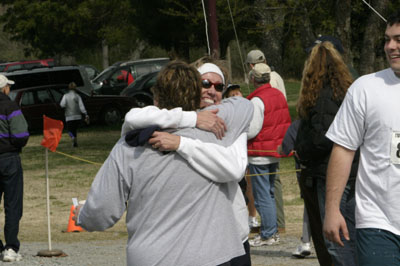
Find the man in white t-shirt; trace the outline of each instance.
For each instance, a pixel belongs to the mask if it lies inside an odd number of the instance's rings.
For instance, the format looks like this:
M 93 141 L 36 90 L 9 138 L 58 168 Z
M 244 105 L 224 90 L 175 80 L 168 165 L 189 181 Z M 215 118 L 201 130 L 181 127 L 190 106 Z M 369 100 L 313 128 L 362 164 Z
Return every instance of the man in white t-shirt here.
M 324 232 L 328 239 L 342 245 L 342 239 L 349 239 L 346 223 L 339 209 L 340 200 L 349 175 L 351 164 L 356 150 L 360 147 L 360 161 L 356 184 L 356 246 L 359 265 L 400 265 L 400 205 L 398 201 L 400 197 L 400 65 L 400 11 L 388 19 L 385 35 L 385 42 L 384 49 L 390 68 L 378 72 L 363 76 L 355 81 L 349 89 L 339 111 L 326 136 L 335 143 L 332 151 L 327 173 L 327 181 Z

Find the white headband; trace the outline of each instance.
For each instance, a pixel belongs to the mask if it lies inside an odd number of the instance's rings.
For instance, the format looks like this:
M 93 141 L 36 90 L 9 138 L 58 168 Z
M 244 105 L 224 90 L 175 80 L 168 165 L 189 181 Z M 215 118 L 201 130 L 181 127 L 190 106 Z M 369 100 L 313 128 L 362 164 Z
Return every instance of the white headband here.
M 224 76 L 222 72 L 218 66 L 214 64 L 210 63 L 206 63 L 204 64 L 198 68 L 198 70 L 200 73 L 202 75 L 206 73 L 214 73 L 219 75 L 222 79 L 222 83 L 225 84 Z

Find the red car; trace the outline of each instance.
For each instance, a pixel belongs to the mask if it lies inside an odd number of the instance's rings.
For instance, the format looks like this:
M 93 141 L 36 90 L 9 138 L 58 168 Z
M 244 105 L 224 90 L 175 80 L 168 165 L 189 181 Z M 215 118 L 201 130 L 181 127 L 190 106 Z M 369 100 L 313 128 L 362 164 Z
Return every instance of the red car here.
M 50 85 L 35 87 L 12 90 L 9 95 L 11 99 L 17 102 L 20 106 L 25 118 L 27 121 L 29 126 L 29 130 L 43 129 L 43 114 L 51 118 L 64 121 L 65 117 L 63 108 L 59 104 L 63 96 L 68 90 L 68 84 L 60 84 L 58 85 Z M 131 98 L 126 96 L 102 95 L 89 95 L 77 89 L 77 92 L 81 97 L 90 118 L 91 123 L 102 123 L 108 125 L 115 124 L 121 122 L 125 115 L 131 108 L 136 107 L 135 101 Z
M 20 61 L 3 63 L 0 64 L 0 72 L 7 72 L 16 70 L 27 69 L 31 69 L 35 67 L 41 67 L 46 66 L 44 67 L 54 66 L 55 64 L 54 59 L 50 58 L 49 59 L 29 60 Z

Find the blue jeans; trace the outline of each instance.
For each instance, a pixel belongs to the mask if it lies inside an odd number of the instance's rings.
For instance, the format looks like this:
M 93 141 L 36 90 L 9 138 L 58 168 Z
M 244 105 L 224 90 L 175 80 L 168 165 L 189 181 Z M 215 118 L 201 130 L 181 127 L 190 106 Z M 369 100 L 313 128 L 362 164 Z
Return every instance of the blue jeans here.
M 11 248 L 16 251 L 19 251 L 20 243 L 18 239 L 19 227 L 19 223 L 22 216 L 23 206 L 23 175 L 20 157 L 18 153 L 6 153 L 0 154 L 0 199 L 4 193 L 4 206 L 5 216 L 4 235 L 6 244 L 4 248 L 2 241 L 0 239 L 0 250 Z
M 272 163 L 274 164 L 262 165 L 257 165 L 249 164 L 249 170 L 250 174 L 256 174 L 256 176 L 251 176 L 252 187 L 255 207 L 261 217 L 261 221 L 260 234 L 263 239 L 267 239 L 274 235 L 277 231 L 277 217 L 275 200 L 274 193 L 274 186 L 275 174 L 268 174 L 271 173 L 276 173 L 278 163 Z
M 348 242 L 341 234 L 341 239 L 344 244 L 344 247 L 341 246 L 328 240 L 324 237 L 326 247 L 332 258 L 333 264 L 336 266 L 353 266 L 357 265 L 356 250 L 356 240 L 355 217 L 355 187 L 353 182 L 350 186 L 349 182 L 345 188 L 342 197 L 340 205 L 340 210 L 346 222 L 347 227 L 349 234 L 350 239 Z M 319 206 L 321 218 L 321 221 L 324 221 L 325 211 L 325 180 L 317 179 L 317 189 Z
M 357 229 L 357 254 L 359 265 L 366 266 L 371 266 L 380 265 L 391 266 L 400 265 L 400 236 L 392 233 L 388 231 L 379 229 L 371 228 L 365 228 L 361 229 Z

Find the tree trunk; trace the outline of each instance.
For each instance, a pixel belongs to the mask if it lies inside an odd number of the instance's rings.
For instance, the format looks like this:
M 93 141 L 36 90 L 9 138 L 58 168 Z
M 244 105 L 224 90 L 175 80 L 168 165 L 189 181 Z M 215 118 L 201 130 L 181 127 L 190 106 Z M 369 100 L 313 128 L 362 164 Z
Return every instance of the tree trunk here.
M 134 60 L 139 59 L 141 54 L 145 49 L 147 45 L 145 41 L 137 39 L 135 43 L 135 49 L 131 52 L 130 59 L 130 60 Z
M 336 33 L 337 37 L 341 40 L 344 50 L 343 58 L 345 62 L 346 62 L 352 66 L 352 58 L 353 58 L 351 50 L 351 12 L 352 8 L 351 4 L 351 0 L 336 0 L 336 8 L 335 6 L 336 11 L 335 16 L 336 14 Z
M 279 7 L 281 6 L 277 4 L 273 6 L 274 8 L 269 9 L 266 0 L 256 0 L 254 4 L 256 15 L 259 22 L 259 25 L 262 29 L 260 38 L 261 40 L 261 44 L 260 49 L 264 52 L 267 62 L 267 64 L 275 68 L 278 73 L 282 70 L 282 56 L 283 30 L 285 14 L 285 9 Z
M 216 1 L 214 0 L 208 0 L 207 11 L 208 11 L 207 16 L 209 28 L 210 36 L 210 50 L 211 56 L 215 59 L 219 59 L 220 51 L 219 44 L 218 25 L 217 20 Z
M 308 10 L 305 6 L 302 5 L 298 7 L 300 16 L 302 21 L 304 23 L 300 25 L 299 30 L 302 46 L 304 50 L 305 50 L 311 46 L 315 41 L 317 37 L 313 32 L 311 23 Z
M 362 48 L 360 58 L 360 62 L 359 71 L 361 75 L 371 73 L 377 70 L 374 68 L 376 56 L 376 49 L 383 49 L 383 47 L 377 47 L 379 39 L 383 34 L 384 29 L 386 28 L 386 24 L 379 16 L 369 9 L 368 14 L 369 18 L 366 25 Z M 374 0 L 369 4 L 375 8 L 381 15 L 387 7 L 390 1 L 388 0 Z
M 102 42 L 102 65 L 103 69 L 107 68 L 109 65 L 109 47 L 106 41 L 104 39 Z

